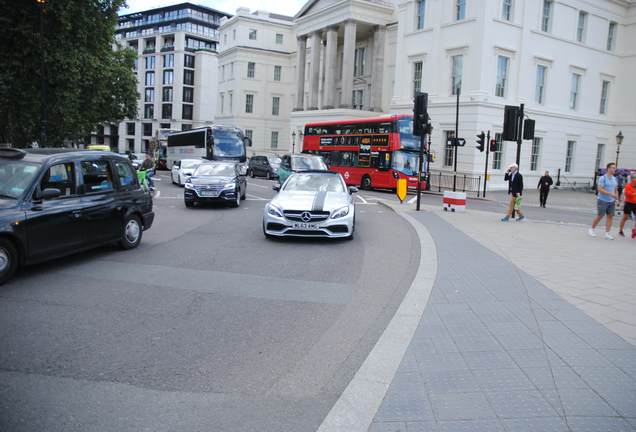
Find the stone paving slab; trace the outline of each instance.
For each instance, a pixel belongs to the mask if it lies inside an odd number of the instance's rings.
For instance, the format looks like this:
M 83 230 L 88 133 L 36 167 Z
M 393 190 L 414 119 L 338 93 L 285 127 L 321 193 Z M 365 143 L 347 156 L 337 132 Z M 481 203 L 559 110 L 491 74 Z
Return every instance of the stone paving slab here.
M 551 288 L 571 279 L 562 269 L 568 266 L 554 266 L 545 279 L 540 281 L 524 268 L 535 272 L 542 262 L 550 262 L 543 257 L 524 264 L 524 257 L 542 251 L 544 238 L 548 248 L 572 234 L 573 228 L 541 224 L 542 237 L 524 222 L 512 227 L 490 224 L 485 215 L 479 215 L 478 222 L 458 214 L 429 211 L 409 214 L 424 225 L 434 239 L 438 254 L 437 277 L 419 325 L 369 430 L 373 432 L 399 431 L 518 430 L 636 430 L 636 347 L 625 341 L 633 339 L 629 330 L 618 337 L 612 330 L 616 323 L 629 324 L 629 319 L 613 319 L 602 325 L 590 316 L 605 316 L 604 306 L 593 297 L 574 304 Z M 604 249 L 586 254 L 578 268 L 577 280 L 588 285 L 596 283 L 602 289 L 608 288 L 602 276 L 595 276 L 594 258 L 603 253 L 613 253 L 609 242 L 597 246 Z M 603 239 L 574 237 L 568 247 L 596 248 L 586 243 Z M 581 311 L 580 304 L 593 304 L 592 313 Z M 577 233 L 588 234 L 579 227 Z M 453 224 L 446 222 L 453 217 Z

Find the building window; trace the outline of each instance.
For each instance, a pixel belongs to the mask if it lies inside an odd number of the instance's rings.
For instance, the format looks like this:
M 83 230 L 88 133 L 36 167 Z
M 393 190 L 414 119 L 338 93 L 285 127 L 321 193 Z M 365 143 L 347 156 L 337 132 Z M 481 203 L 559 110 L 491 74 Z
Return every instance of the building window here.
M 248 78 L 254 78 L 255 76 L 255 62 L 248 62 L 247 75 Z
M 253 29 L 250 29 L 249 32 L 249 39 L 252 40 L 256 40 L 257 38 L 257 30 Z
M 135 140 L 133 139 L 126 139 L 127 145 L 127 150 L 130 152 L 134 152 L 134 144 Z
M 579 16 L 577 31 L 577 41 L 581 43 L 585 42 L 586 25 L 587 19 L 587 13 L 580 11 Z
M 182 124 L 182 131 L 192 130 L 190 129 L 192 129 L 192 125 L 190 124 Z
M 184 104 L 182 110 L 182 118 L 186 120 L 192 120 L 193 118 L 193 105 L 188 105 Z
M 496 91 L 495 95 L 498 97 L 506 97 L 507 72 L 508 70 L 508 58 L 500 56 L 498 58 L 497 76 L 496 81 Z
M 146 69 L 155 69 L 155 56 L 149 56 L 147 57 L 146 58 Z
M 609 92 L 610 82 L 608 81 L 603 81 L 602 86 L 602 91 L 600 103 L 600 114 L 607 114 L 607 101 L 609 96 Z
M 607 42 L 607 50 L 609 51 L 613 51 L 614 49 L 614 43 L 616 35 L 616 31 L 617 23 L 613 22 L 610 22 L 609 27 Z
M 165 129 L 169 129 L 171 128 L 171 124 L 169 123 L 160 123 L 160 128 Z
M 341 79 L 343 78 L 343 74 L 344 56 L 344 52 L 341 52 L 340 55 L 340 69 L 339 78 Z
M 225 65 L 224 65 L 222 66 L 221 67 L 221 77 L 220 81 L 224 81 L 225 79 Z
M 166 68 L 173 68 L 174 66 L 174 54 L 168 54 L 164 55 L 164 62 L 163 67 Z
M 276 115 L 277 116 L 279 115 L 280 105 L 280 97 L 273 97 L 272 110 L 272 115 Z
M 538 165 L 542 138 L 534 138 L 531 152 L 530 171 L 537 171 L 538 169 Z
M 186 85 L 194 85 L 194 71 L 188 70 L 184 70 L 184 82 L 182 82 Z
M 603 164 L 604 154 L 605 144 L 598 144 L 597 151 L 595 167 L 595 170 L 598 171 L 602 168 Z
M 502 19 L 507 21 L 511 21 L 512 19 L 512 0 L 503 0 L 502 11 Z
M 162 107 L 162 119 L 171 119 L 172 117 L 172 104 L 163 104 Z
M 135 135 L 135 123 L 128 123 L 126 124 L 127 128 L 127 135 Z
M 418 29 L 422 29 L 424 28 L 425 20 L 425 0 L 419 0 L 417 4 L 417 19 L 416 28 Z
M 165 70 L 163 73 L 163 84 L 166 85 L 171 85 L 173 84 L 174 74 L 173 70 Z
M 224 94 L 221 94 L 220 97 L 220 113 L 223 114 L 224 112 Z
M 173 100 L 173 88 L 171 87 L 164 87 L 163 90 L 163 94 L 162 101 L 165 102 L 172 102 Z
M 572 172 L 573 164 L 573 160 L 575 149 L 576 141 L 568 141 L 565 168 L 565 172 L 571 173 Z
M 363 110 L 363 102 L 364 94 L 363 90 L 356 90 L 358 91 L 353 91 L 352 99 L 352 103 L 353 109 Z
M 244 136 L 248 138 L 252 139 L 253 135 L 253 130 L 245 130 L 245 134 Z
M 549 32 L 550 30 L 551 18 L 551 14 L 552 2 L 547 0 L 544 0 L 543 4 L 542 15 L 541 30 L 545 32 Z
M 362 48 L 358 51 L 360 51 L 359 76 L 363 76 L 365 73 L 366 53 L 366 48 Z
M 281 81 L 281 78 L 282 66 L 275 66 L 274 69 L 274 81 Z
M 195 57 L 191 55 L 185 54 L 184 61 L 184 67 L 189 68 L 194 68 L 195 66 Z
M 454 157 L 454 151 L 455 147 L 452 144 L 452 138 L 454 138 L 454 131 L 445 131 L 446 138 L 445 142 L 444 155 L 444 166 L 449 167 L 453 167 Z
M 230 78 L 234 78 L 234 63 L 233 61 L 230 65 Z
M 577 74 L 572 74 L 571 92 L 570 105 L 570 109 L 577 110 L 578 108 L 578 103 L 580 88 L 581 75 Z
M 246 95 L 246 99 L 245 112 L 248 113 L 253 113 L 254 95 L 250 94 L 249 94 Z
M 155 73 L 153 72 L 146 72 L 145 81 L 145 85 L 150 86 L 154 86 L 155 82 Z
M 143 136 L 152 136 L 152 123 L 144 123 L 143 126 Z
M 154 105 L 152 104 L 146 104 L 144 107 L 144 118 L 147 119 L 153 119 L 154 115 Z
M 193 101 L 193 97 L 194 89 L 189 87 L 184 87 L 183 90 L 183 102 L 187 102 L 192 103 Z
M 421 92 L 422 76 L 423 66 L 423 62 L 416 62 L 414 63 L 413 74 L 413 84 L 414 92 Z
M 498 133 L 495 136 L 495 149 L 493 153 L 492 170 L 502 170 L 503 152 L 504 146 L 503 148 L 502 134 Z
M 283 34 L 276 34 L 276 44 L 283 44 Z
M 466 0 L 456 0 L 456 20 L 461 20 L 465 19 L 466 7 Z
M 452 95 L 461 94 L 462 72 L 463 68 L 463 56 L 452 56 Z
M 154 88 L 146 88 L 145 91 L 145 102 L 154 102 Z
M 544 104 L 545 98 L 545 89 L 546 81 L 547 67 L 543 66 L 537 66 L 537 70 L 535 90 L 535 103 L 540 104 Z
M 233 93 L 230 92 L 229 95 L 229 113 L 231 114 L 233 111 Z
M 233 39 L 235 42 L 236 38 L 236 29 L 233 29 Z
M 271 148 L 274 149 L 278 148 L 278 134 L 280 134 L 276 131 L 272 131 L 271 136 Z

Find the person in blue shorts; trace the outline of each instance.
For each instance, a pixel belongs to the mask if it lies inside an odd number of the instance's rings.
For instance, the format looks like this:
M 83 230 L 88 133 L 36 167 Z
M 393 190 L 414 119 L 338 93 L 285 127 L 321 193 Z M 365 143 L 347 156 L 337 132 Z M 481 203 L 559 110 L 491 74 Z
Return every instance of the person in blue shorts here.
M 599 179 L 598 186 L 597 211 L 597 216 L 593 221 L 592 226 L 589 231 L 590 236 L 595 237 L 595 227 L 605 215 L 607 217 L 606 224 L 606 231 L 604 235 L 604 239 L 613 240 L 609 233 L 612 225 L 615 208 L 619 203 L 618 199 L 617 188 L 618 184 L 614 174 L 616 170 L 616 165 L 610 162 L 607 166 L 607 172 Z

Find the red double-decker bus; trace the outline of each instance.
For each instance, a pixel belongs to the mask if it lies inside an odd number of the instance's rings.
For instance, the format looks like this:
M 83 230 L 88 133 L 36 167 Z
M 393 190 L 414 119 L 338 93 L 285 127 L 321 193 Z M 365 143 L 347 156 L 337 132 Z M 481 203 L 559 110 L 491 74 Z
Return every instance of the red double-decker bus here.
M 398 179 L 407 179 L 407 186 L 412 189 L 417 187 L 419 165 L 420 137 L 413 137 L 413 117 L 409 115 L 395 115 L 380 117 L 310 123 L 306 124 L 303 142 L 303 153 L 317 154 L 322 156 L 331 169 L 340 172 L 348 185 L 360 185 L 362 189 L 383 188 L 396 189 Z M 427 185 L 424 181 L 426 177 L 422 172 L 422 190 Z M 424 172 L 427 167 L 423 164 Z

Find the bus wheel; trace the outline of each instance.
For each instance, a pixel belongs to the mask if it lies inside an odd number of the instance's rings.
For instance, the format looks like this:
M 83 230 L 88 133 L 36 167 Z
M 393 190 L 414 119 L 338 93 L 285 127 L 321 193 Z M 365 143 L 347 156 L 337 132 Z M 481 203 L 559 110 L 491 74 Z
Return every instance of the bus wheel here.
M 367 175 L 365 175 L 362 179 L 361 184 L 361 188 L 364 190 L 372 190 L 372 188 L 371 183 L 372 185 L 371 178 Z

